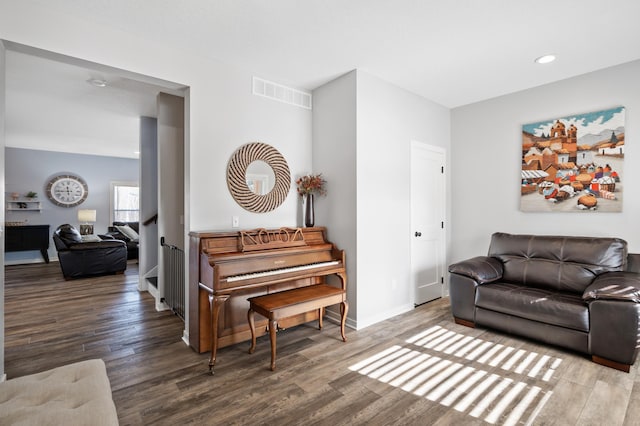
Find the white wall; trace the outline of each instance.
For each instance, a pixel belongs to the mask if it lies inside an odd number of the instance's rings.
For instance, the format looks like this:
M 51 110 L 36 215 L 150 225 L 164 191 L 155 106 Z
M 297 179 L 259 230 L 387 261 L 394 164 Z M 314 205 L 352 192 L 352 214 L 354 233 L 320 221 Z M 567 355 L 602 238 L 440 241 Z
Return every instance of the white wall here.
M 157 220 L 145 226 L 143 222 L 158 214 L 158 156 L 157 133 L 157 119 L 150 117 L 141 117 L 140 122 L 140 178 L 139 182 L 140 188 L 140 220 L 139 231 L 140 239 L 143 243 L 139 247 L 139 272 L 142 277 L 158 265 L 158 246 L 159 242 Z M 139 290 L 147 290 L 147 284 L 145 280 L 141 280 L 138 285 Z
M 640 252 L 640 193 L 637 184 L 640 180 L 640 91 L 640 60 L 629 63 L 452 110 L 452 171 L 453 225 L 451 262 L 487 253 L 491 233 L 496 232 L 601 236 L 614 236 L 627 239 L 630 252 Z M 524 213 L 519 211 L 522 131 L 522 125 L 555 117 L 606 109 L 619 105 L 626 106 L 624 182 L 623 213 L 594 213 L 577 211 L 573 213 Z
M 185 244 L 184 203 L 184 98 L 164 93 L 160 93 L 157 98 L 158 124 L 157 133 L 158 173 L 157 186 L 158 212 L 157 229 L 159 239 L 165 238 L 165 244 L 176 246 L 184 251 Z M 165 250 L 160 249 L 159 240 L 154 245 L 159 252 L 157 292 L 151 291 L 156 299 L 156 309 L 167 309 L 162 300 L 167 294 L 166 270 L 167 260 L 165 256 Z M 185 276 L 185 295 L 188 294 L 188 276 Z M 188 330 L 188 322 L 185 322 L 185 330 Z M 187 305 L 184 312 L 188 312 Z
M 411 242 L 410 155 L 411 141 L 415 140 L 449 150 L 450 130 L 450 116 L 447 108 L 395 86 L 365 72 L 357 70 L 357 206 L 358 286 L 358 329 L 413 308 L 413 291 L 410 278 Z
M 350 325 L 362 328 L 413 308 L 410 274 L 411 214 L 410 191 L 410 146 L 413 139 L 449 150 L 449 110 L 428 100 L 392 85 L 359 69 L 314 90 L 314 131 L 313 172 L 325 174 L 329 183 L 327 200 L 316 201 L 317 217 L 330 216 L 330 240 L 347 251 L 347 270 L 349 281 Z
M 158 127 L 157 131 L 158 157 L 158 195 L 158 229 L 159 237 L 165 237 L 166 243 L 184 249 L 184 177 L 184 98 L 162 93 L 158 97 Z M 160 265 L 164 264 L 161 260 Z
M 224 229 L 231 230 L 232 216 L 239 216 L 241 229 L 264 227 L 296 226 L 299 202 L 293 183 L 288 196 L 282 205 L 273 211 L 266 213 L 250 213 L 238 205 L 230 195 L 226 181 L 226 169 L 229 158 L 238 147 L 248 142 L 264 142 L 279 150 L 287 161 L 292 177 L 303 174 L 311 168 L 311 111 L 257 96 L 251 95 L 251 74 L 240 70 L 215 65 L 208 68 L 214 75 L 201 75 L 203 87 L 191 85 L 191 134 L 190 159 L 191 165 L 190 184 L 191 190 L 190 217 L 192 230 Z
M 328 227 L 327 239 L 346 252 L 347 290 L 347 299 L 349 303 L 348 324 L 355 328 L 358 309 L 357 294 L 357 273 L 356 262 L 357 256 L 356 233 L 356 183 L 356 72 L 353 71 L 324 85 L 313 92 L 314 109 L 313 114 L 313 169 L 308 172 L 322 173 L 327 182 L 327 196 L 315 198 L 315 225 Z

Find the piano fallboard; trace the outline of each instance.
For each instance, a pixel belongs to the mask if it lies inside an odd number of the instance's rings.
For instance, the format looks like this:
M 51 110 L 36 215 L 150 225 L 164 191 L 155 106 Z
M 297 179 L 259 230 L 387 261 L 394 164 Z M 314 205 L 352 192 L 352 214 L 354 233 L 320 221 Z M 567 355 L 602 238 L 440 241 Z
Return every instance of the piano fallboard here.
M 272 282 L 280 282 L 293 279 L 316 275 L 328 275 L 344 269 L 341 258 L 335 260 L 331 245 L 324 244 L 317 247 L 312 247 L 301 250 L 277 250 L 278 253 L 265 253 L 261 256 L 253 256 L 257 253 L 246 256 L 241 254 L 227 255 L 208 255 L 202 252 L 201 269 L 205 271 L 206 280 L 201 283 L 215 291 L 230 291 L 239 286 L 250 286 L 256 284 Z M 311 268 L 307 270 L 288 272 L 289 269 L 307 265 L 330 262 L 337 261 L 339 265 L 332 265 L 322 268 Z M 255 273 L 262 273 L 268 271 L 282 271 L 271 275 L 259 277 L 254 279 L 238 280 L 233 277 Z M 212 275 L 207 271 L 211 268 Z

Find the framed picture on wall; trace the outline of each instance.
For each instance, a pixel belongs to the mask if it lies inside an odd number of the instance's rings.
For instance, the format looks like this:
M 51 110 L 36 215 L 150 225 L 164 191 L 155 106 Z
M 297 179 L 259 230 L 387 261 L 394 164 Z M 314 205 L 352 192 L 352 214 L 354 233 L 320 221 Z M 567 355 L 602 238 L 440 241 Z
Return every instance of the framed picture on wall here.
M 521 192 L 521 212 L 622 212 L 624 177 L 623 169 L 625 146 L 625 108 L 620 106 L 611 109 L 572 115 L 522 125 Z

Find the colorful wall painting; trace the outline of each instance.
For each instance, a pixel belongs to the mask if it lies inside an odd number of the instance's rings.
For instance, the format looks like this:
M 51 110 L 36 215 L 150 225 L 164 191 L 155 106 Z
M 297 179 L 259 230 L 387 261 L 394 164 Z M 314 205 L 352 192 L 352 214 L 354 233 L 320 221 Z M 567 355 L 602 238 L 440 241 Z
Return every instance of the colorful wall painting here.
M 524 212 L 622 212 L 624 176 L 623 169 L 625 145 L 625 108 L 621 106 L 605 110 L 568 116 L 522 125 L 522 136 L 521 203 L 519 208 Z

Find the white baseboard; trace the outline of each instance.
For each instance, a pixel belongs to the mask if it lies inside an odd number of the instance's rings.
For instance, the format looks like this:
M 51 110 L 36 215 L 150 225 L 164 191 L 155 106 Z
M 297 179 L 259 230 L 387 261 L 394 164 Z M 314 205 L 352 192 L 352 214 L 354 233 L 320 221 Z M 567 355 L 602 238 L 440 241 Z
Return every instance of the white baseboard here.
M 369 326 L 396 316 L 410 311 L 416 307 L 411 304 L 407 304 L 392 310 L 384 312 L 376 316 L 357 321 L 347 317 L 345 326 L 356 330 L 360 330 Z M 340 316 L 338 310 L 327 309 L 325 313 L 328 320 L 334 323 L 340 324 Z
M 9 260 L 5 259 L 4 264 L 6 266 L 18 265 L 27 264 L 38 264 L 45 263 L 45 261 L 41 258 L 33 258 L 29 259 L 19 259 Z M 54 257 L 50 257 L 50 262 L 58 262 L 58 257 L 56 256 Z
M 408 305 L 403 305 L 391 310 L 381 313 L 377 315 L 362 319 L 358 320 L 356 326 L 356 330 L 360 330 L 382 321 L 386 320 L 393 317 L 410 311 L 415 308 L 413 304 L 406 304 Z
M 326 319 L 333 323 L 338 324 L 342 323 L 341 322 L 339 311 L 335 311 L 330 309 L 326 309 L 325 312 Z M 357 329 L 356 326 L 355 321 L 350 318 L 347 317 L 347 319 L 345 323 L 345 326 L 352 329 Z

